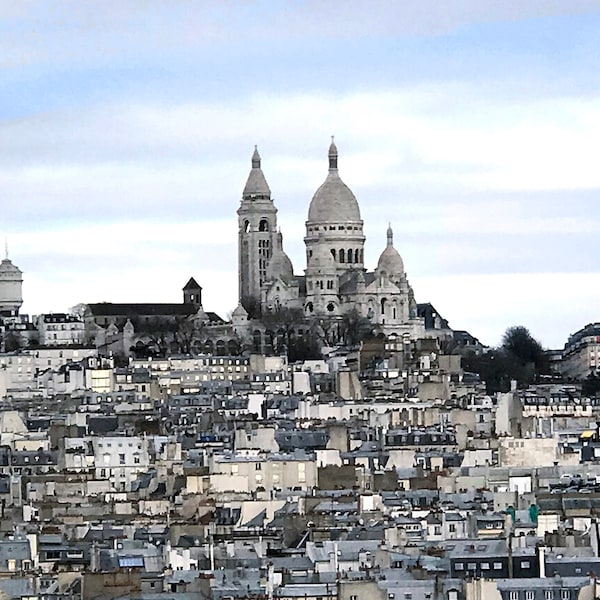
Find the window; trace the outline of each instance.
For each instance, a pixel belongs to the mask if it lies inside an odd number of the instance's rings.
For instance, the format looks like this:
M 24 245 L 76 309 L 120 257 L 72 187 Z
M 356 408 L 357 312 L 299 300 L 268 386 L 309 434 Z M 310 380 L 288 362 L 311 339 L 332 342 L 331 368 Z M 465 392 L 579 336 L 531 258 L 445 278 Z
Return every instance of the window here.
M 529 590 L 525 592 L 525 600 L 534 600 L 535 594 L 533 591 Z
M 125 465 L 125 454 L 119 454 L 119 464 L 121 465 Z
M 511 591 L 509 594 L 509 599 L 512 600 L 518 600 L 519 593 L 517 592 L 519 591 Z
M 521 568 L 524 569 L 529 569 L 530 567 L 530 561 L 521 561 Z
M 561 591 L 561 600 L 570 600 L 571 596 L 570 592 L 571 591 L 566 589 Z
M 255 470 L 261 470 L 262 468 L 262 467 L 261 463 L 257 462 L 256 464 L 255 462 Z
M 501 570 L 502 568 L 502 563 L 500 562 L 494 562 L 493 565 L 493 569 L 496 570 Z
M 544 594 L 544 596 L 545 600 L 554 600 L 554 594 L 553 590 L 546 590 Z
M 464 570 L 464 565 L 462 562 L 459 562 L 455 563 L 455 569 L 456 571 L 460 571 Z
M 482 570 L 489 570 L 490 568 L 490 563 L 486 562 L 482 562 L 480 566 Z
M 475 571 L 476 569 L 476 563 L 468 563 L 467 566 L 467 570 L 471 571 Z

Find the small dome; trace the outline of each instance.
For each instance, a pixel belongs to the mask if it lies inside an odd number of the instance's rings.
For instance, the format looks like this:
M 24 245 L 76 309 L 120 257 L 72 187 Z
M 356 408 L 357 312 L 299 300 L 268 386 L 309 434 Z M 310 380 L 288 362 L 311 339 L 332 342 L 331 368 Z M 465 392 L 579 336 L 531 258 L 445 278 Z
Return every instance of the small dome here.
M 357 221 L 361 220 L 358 202 L 351 190 L 339 177 L 337 166 L 338 152 L 333 140 L 329 150 L 329 172 L 325 181 L 314 194 L 308 211 L 308 221 L 315 222 L 336 222 Z
M 293 266 L 289 258 L 283 249 L 282 238 L 281 232 L 278 232 L 277 237 L 277 246 L 272 258 L 269 263 L 268 269 L 270 278 L 273 279 L 279 276 L 284 282 L 289 283 L 293 280 Z
M 20 269 L 12 263 L 10 259 L 6 258 L 0 262 L 0 272 L 4 274 L 10 274 L 21 275 L 22 273 Z
M 234 317 L 243 317 L 247 318 L 248 317 L 248 313 L 241 303 L 233 310 L 232 315 Z
M 261 168 L 261 159 L 256 146 L 251 160 L 252 168 L 250 172 L 245 186 L 243 192 L 243 197 L 255 197 L 270 198 L 271 192 Z
M 404 274 L 404 266 L 403 261 L 400 255 L 393 245 L 393 232 L 390 225 L 387 231 L 387 245 L 386 247 L 380 256 L 376 270 L 379 272 L 385 272 L 389 276 L 396 277 Z

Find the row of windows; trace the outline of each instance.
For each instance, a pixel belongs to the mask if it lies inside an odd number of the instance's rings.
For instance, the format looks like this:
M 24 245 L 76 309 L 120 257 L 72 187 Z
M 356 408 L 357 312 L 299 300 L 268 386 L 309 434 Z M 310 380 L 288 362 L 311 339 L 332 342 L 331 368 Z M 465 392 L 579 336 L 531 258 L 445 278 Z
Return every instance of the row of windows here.
M 350 248 L 346 250 L 342 248 L 336 254 L 336 249 L 332 249 L 330 250 L 333 257 L 336 260 L 340 263 L 347 263 L 349 264 L 353 263 L 357 264 L 363 262 L 363 249 L 354 249 Z
M 544 594 L 543 596 L 544 600 L 561 600 L 571 600 L 571 590 L 565 589 L 560 591 L 560 597 L 558 590 L 544 590 Z M 529 590 L 525 590 L 523 591 L 510 591 L 508 596 L 509 600 L 536 600 L 535 591 Z M 537 597 L 541 599 L 541 596 Z
M 268 232 L 270 229 L 269 223 L 267 219 L 261 219 L 259 223 L 258 230 L 260 232 Z M 243 230 L 247 233 L 251 231 L 251 225 L 249 221 L 245 219 L 243 226 Z
M 350 225 L 346 226 L 342 225 L 331 225 L 327 226 L 323 226 L 320 228 L 319 226 L 309 227 L 307 232 L 314 232 L 322 230 L 323 231 L 345 230 L 352 231 L 360 231 L 362 227 L 354 225 L 354 226 Z
M 322 290 L 326 288 L 328 290 L 334 290 L 334 280 L 328 280 L 325 282 L 322 280 L 318 280 L 314 282 L 314 288 Z M 308 280 L 308 287 L 309 291 L 313 291 L 313 281 Z
M 308 302 L 305 307 L 305 313 L 308 314 L 312 314 L 314 311 L 314 306 L 312 302 Z M 333 302 L 329 302 L 326 307 L 327 312 L 334 312 L 335 310 L 335 305 Z

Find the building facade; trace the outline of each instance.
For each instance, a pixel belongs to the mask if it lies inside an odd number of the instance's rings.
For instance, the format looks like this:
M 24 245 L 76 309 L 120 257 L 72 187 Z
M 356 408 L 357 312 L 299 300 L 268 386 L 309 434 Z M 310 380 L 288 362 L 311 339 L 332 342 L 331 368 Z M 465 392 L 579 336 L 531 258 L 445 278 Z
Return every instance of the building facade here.
M 332 141 L 328 154 L 329 167 L 325 181 L 316 191 L 310 203 L 305 228 L 306 267 L 303 275 L 295 275 L 292 263 L 284 251 L 282 234 L 277 227 L 277 210 L 271 197 L 271 192 L 261 168 L 261 160 L 256 148 L 252 158 L 252 167 L 242 195 L 242 200 L 238 210 L 239 244 L 239 302 L 253 316 L 277 311 L 283 308 L 296 310 L 308 319 L 336 319 L 354 312 L 368 319 L 386 333 L 409 334 L 413 337 L 424 337 L 424 320 L 417 315 L 417 305 L 404 268 L 403 260 L 395 248 L 391 226 L 387 229 L 387 242 L 374 271 L 367 271 L 364 262 L 365 238 L 359 204 L 355 196 L 339 175 L 337 146 Z

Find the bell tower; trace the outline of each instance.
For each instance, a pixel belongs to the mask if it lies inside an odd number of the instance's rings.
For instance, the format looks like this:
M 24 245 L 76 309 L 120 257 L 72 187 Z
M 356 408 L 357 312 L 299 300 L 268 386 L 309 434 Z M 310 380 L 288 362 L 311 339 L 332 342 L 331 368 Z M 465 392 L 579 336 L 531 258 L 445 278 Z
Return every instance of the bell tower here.
M 252 166 L 242 196 L 242 200 L 237 212 L 238 216 L 238 257 L 239 301 L 251 316 L 256 316 L 260 313 L 261 289 L 267 279 L 268 267 L 276 245 L 277 225 L 277 211 L 271 198 L 271 192 L 261 168 L 261 159 L 256 146 L 251 161 Z

